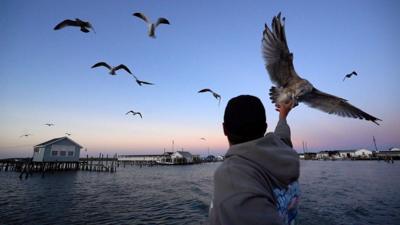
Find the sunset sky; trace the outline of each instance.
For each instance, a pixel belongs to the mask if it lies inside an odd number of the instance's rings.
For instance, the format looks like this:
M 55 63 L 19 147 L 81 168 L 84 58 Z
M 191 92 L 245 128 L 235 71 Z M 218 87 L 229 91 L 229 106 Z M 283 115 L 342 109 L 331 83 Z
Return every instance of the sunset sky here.
M 296 71 L 320 90 L 344 98 L 357 107 L 383 120 L 379 126 L 367 121 L 330 115 L 301 104 L 292 111 L 288 119 L 295 149 L 302 153 L 302 141 L 306 141 L 310 151 L 363 148 L 374 150 L 372 136 L 376 137 L 378 148 L 400 147 L 400 106 L 399 41 L 400 1 L 394 1 L 199 1 L 189 0 L 149 1 L 34 1 L 2 0 L 0 6 L 0 158 L 32 156 L 32 146 L 56 137 L 65 136 L 65 132 L 71 133 L 70 138 L 87 148 L 89 154 L 135 154 L 158 153 L 171 149 L 172 139 L 176 149 L 184 149 L 196 154 L 206 155 L 209 147 L 212 154 L 224 154 L 228 146 L 222 127 L 224 109 L 228 100 L 241 94 L 250 94 L 260 97 L 267 110 L 268 131 L 273 131 L 278 119 L 278 115 L 268 97 L 268 91 L 272 84 L 266 71 L 261 54 L 261 41 L 264 23 L 270 24 L 273 16 L 280 12 L 286 17 L 286 32 L 289 49 L 293 52 Z M 139 79 L 155 83 L 155 86 L 138 86 L 126 71 L 118 71 L 116 76 L 111 76 L 105 68 L 90 69 L 98 61 L 104 61 L 114 66 L 125 63 Z M 159 26 L 156 31 L 157 39 L 148 38 L 145 22 L 131 15 L 135 12 L 142 12 L 154 21 L 159 17 L 166 17 L 172 24 Z M 97 32 L 83 33 L 71 26 L 57 31 L 52 28 L 62 20 L 75 18 L 90 21 Z M 198 89 L 212 88 L 222 96 L 221 106 L 209 93 L 197 94 Z M 128 110 L 141 111 L 143 118 L 124 115 Z M 342 82 L 343 76 L 354 70 L 360 75 Z M 55 123 L 54 127 L 46 127 L 44 123 Z M 33 134 L 28 137 L 19 137 L 25 133 Z

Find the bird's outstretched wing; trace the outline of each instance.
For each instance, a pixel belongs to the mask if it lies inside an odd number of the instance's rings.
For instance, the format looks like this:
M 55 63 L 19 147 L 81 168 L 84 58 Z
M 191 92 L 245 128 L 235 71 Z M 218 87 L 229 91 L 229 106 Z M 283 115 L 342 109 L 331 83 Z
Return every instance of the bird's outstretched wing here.
M 63 28 L 67 26 L 79 26 L 79 25 L 76 21 L 68 19 L 67 19 L 63 21 L 58 24 L 54 27 L 54 30 L 58 30 Z
M 112 68 L 112 67 L 106 63 L 104 62 L 101 62 L 97 63 L 90 68 L 95 68 L 101 66 L 103 66 L 109 69 L 110 71 Z
M 214 93 L 211 89 L 205 88 L 206 89 L 199 90 L 198 93 L 209 92 Z
M 156 27 L 160 24 L 170 24 L 168 20 L 165 18 L 159 18 L 156 23 L 155 26 Z
M 146 23 L 150 23 L 149 19 L 142 13 L 138 12 L 137 13 L 133 13 L 133 16 L 135 16 L 145 21 Z
M 120 66 L 115 67 L 115 70 L 123 69 L 129 73 L 130 74 L 132 74 L 128 67 L 122 64 L 118 65 Z
M 137 114 L 142 118 L 143 118 L 141 113 L 139 112 L 134 113 Z
M 128 115 L 130 113 L 134 114 L 134 111 L 131 110 L 127 112 L 126 115 Z
M 154 83 L 152 83 L 144 81 L 140 81 L 140 83 L 150 85 L 154 85 Z
M 309 106 L 319 109 L 330 114 L 335 114 L 344 117 L 356 118 L 363 119 L 374 122 L 375 124 L 379 125 L 377 121 L 382 121 L 374 116 L 372 116 L 365 112 L 352 105 L 345 99 L 334 96 L 320 91 L 314 88 L 313 91 L 303 96 L 300 100 Z
M 220 105 L 221 100 L 221 96 L 217 94 L 216 100 L 217 98 L 218 102 L 218 105 Z
M 265 24 L 265 29 L 263 33 L 262 44 L 262 51 L 263 57 L 266 63 L 266 68 L 270 76 L 271 81 L 275 84 L 281 87 L 286 85 L 294 78 L 298 78 L 293 65 L 293 54 L 289 51 L 286 39 L 284 23 L 284 18 L 281 23 L 280 13 L 273 18 L 271 27 L 272 31 L 269 28 L 267 24 Z
M 88 22 L 85 22 L 85 26 L 93 30 L 94 33 L 96 33 L 96 32 L 92 24 Z

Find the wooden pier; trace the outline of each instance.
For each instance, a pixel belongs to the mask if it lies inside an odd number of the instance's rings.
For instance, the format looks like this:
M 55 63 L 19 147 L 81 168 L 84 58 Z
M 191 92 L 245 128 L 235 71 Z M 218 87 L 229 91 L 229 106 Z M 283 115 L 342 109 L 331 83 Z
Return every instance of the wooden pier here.
M 26 179 L 31 176 L 35 173 L 40 173 L 44 177 L 46 173 L 51 173 L 63 171 L 75 171 L 82 170 L 80 171 L 99 172 L 104 172 L 115 173 L 118 165 L 117 158 L 113 157 L 114 158 L 104 158 L 101 154 L 98 158 L 88 157 L 81 159 L 77 162 L 33 162 L 31 158 L 18 158 L 4 159 L 0 160 L 0 171 L 8 172 L 9 171 L 16 172 L 20 173 L 19 179 L 25 178 Z

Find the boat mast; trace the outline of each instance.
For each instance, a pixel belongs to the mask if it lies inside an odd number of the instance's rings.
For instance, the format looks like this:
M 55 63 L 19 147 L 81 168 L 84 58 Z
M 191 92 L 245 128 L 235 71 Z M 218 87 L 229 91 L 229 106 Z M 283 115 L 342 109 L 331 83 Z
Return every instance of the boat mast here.
M 376 152 L 377 151 L 379 151 L 377 149 L 376 140 L 374 136 L 373 135 L 373 140 Z

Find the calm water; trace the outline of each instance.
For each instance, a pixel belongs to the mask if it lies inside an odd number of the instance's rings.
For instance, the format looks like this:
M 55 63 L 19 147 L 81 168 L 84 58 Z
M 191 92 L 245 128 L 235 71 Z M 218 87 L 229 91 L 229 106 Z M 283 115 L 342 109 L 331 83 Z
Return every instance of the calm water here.
M 38 174 L 26 180 L 19 180 L 16 172 L 0 172 L 0 224 L 205 224 L 207 220 L 208 208 L 212 192 L 212 176 L 219 163 L 205 164 L 188 166 L 156 167 L 133 167 L 119 168 L 118 172 L 113 174 L 89 172 L 67 172 L 48 174 L 43 180 Z M 301 168 L 302 201 L 300 207 L 299 224 L 400 224 L 400 161 L 390 164 L 374 161 L 302 161 Z

